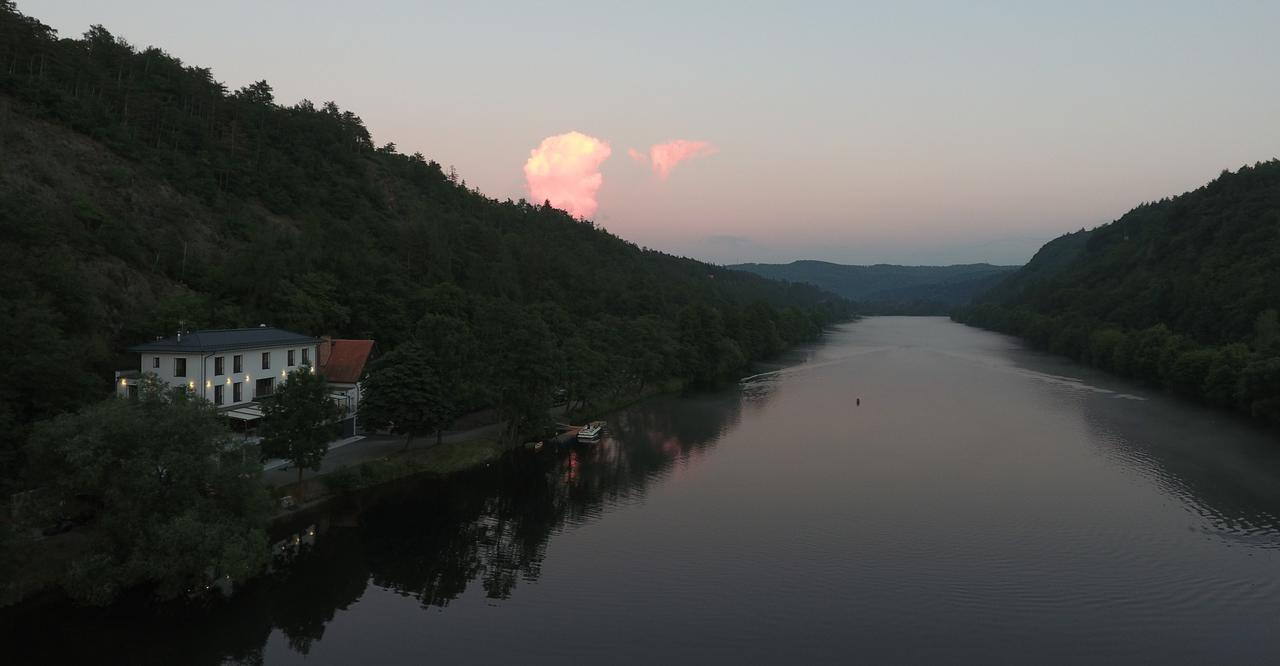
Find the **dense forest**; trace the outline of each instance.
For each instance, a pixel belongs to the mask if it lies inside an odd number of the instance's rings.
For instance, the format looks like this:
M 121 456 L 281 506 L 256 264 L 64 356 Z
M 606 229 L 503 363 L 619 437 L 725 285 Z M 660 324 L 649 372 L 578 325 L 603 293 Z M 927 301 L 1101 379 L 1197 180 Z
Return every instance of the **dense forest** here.
M 269 324 L 309 334 L 374 338 L 386 353 L 408 344 L 439 348 L 438 340 L 470 340 L 462 407 L 477 408 L 501 400 L 519 363 L 539 363 L 538 373 L 521 375 L 547 384 L 544 393 L 586 376 L 594 384 L 577 390 L 617 391 L 665 378 L 708 381 L 819 333 L 824 324 L 851 316 L 850 303 L 810 286 L 780 283 L 637 246 L 542 202 L 493 200 L 470 188 L 459 175 L 420 154 L 404 155 L 391 143 L 376 145 L 360 118 L 332 102 L 281 104 L 265 80 L 230 91 L 206 68 L 191 66 L 155 47 L 140 49 L 96 25 L 80 38 L 66 38 L 0 0 L 0 265 L 0 326 L 10 337 L 0 349 L 0 481 L 16 491 L 23 443 L 35 422 L 84 407 L 109 395 L 111 371 L 135 365 L 123 348 L 179 329 Z
M 1178 196 L 1139 206 L 1110 224 L 1066 235 L 1046 244 L 1027 266 L 997 285 L 978 303 L 955 314 L 959 321 L 1018 335 L 1043 348 L 1218 406 L 1233 408 L 1280 425 L 1280 213 L 1280 161 L 1273 160 L 1225 173 L 1203 187 Z
M 732 265 L 728 268 L 751 272 L 766 278 L 813 285 L 857 302 L 864 312 L 879 314 L 920 315 L 947 315 L 957 306 L 966 305 L 1018 268 L 1014 266 L 998 266 L 984 263 L 943 266 L 910 266 L 883 264 L 860 266 L 809 260 L 803 260 L 784 264 L 763 264 L 753 263 Z

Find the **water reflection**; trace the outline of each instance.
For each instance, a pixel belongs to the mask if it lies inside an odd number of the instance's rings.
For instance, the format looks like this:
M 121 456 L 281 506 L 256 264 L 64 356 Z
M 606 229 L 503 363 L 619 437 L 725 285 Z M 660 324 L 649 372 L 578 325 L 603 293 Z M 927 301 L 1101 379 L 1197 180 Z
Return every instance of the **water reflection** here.
M 609 418 L 612 434 L 599 445 L 517 453 L 497 465 L 445 482 L 413 480 L 383 488 L 282 529 L 275 572 L 213 607 L 103 613 L 55 608 L 0 617 L 15 662 L 316 662 L 334 663 L 447 661 L 490 664 L 518 654 L 525 663 L 777 662 L 1271 663 L 1280 650 L 1274 610 L 1280 602 L 1280 446 L 1239 421 L 1029 350 L 1011 339 L 937 320 L 880 318 L 847 327 L 782 367 L 771 368 L 720 394 L 654 400 Z
M 697 462 L 740 417 L 744 395 L 754 403 L 768 398 L 767 392 L 729 390 L 711 395 L 656 398 L 611 417 L 609 435 L 596 445 L 515 452 L 500 463 L 447 480 L 410 480 L 385 487 L 318 514 L 298 517 L 297 524 L 283 529 L 273 549 L 272 573 L 241 588 L 231 599 L 214 603 L 169 605 L 157 611 L 136 600 L 108 611 L 71 608 L 58 604 L 0 615 L 17 662 L 102 662 L 261 663 L 266 642 L 278 630 L 292 651 L 306 656 L 338 612 L 361 600 L 371 584 L 415 599 L 424 607 L 447 607 L 477 584 L 489 600 L 504 600 L 516 593 L 520 583 L 538 579 L 549 541 L 558 533 L 604 515 L 611 507 L 641 501 L 649 485 Z
M 1150 396 L 1153 406 L 1140 405 L 1099 397 L 1086 399 L 1083 412 L 1096 441 L 1109 458 L 1157 484 L 1166 494 L 1177 499 L 1203 523 L 1199 530 L 1218 537 L 1263 548 L 1280 548 L 1280 489 L 1274 481 L 1280 470 L 1280 446 L 1262 436 L 1258 427 L 1231 415 L 1175 401 L 1167 396 Z M 1178 414 L 1182 420 L 1175 422 L 1152 420 L 1149 408 Z
M 1155 484 L 1202 520 L 1201 532 L 1263 548 L 1280 549 L 1280 487 L 1274 481 L 1280 474 L 1280 447 L 1264 428 L 1233 413 L 1203 407 L 1160 392 L 1154 389 L 1052 356 L 1028 350 L 1016 343 L 1003 348 L 996 358 L 1014 372 L 1056 386 L 1080 401 L 1080 413 L 1094 443 L 1108 459 Z
M 1202 532 L 1264 548 L 1280 548 L 1280 487 L 1274 481 L 1280 474 L 1280 447 L 1263 428 L 1232 413 L 1196 405 L 1133 382 L 1047 354 L 1031 351 L 1010 337 L 991 335 L 984 345 L 965 346 L 957 349 L 941 344 L 930 350 L 980 367 L 1018 375 L 1047 386 L 1044 396 L 1051 402 L 1079 401 L 1079 412 L 1090 434 L 1087 440 L 1095 444 L 1108 459 L 1153 482 L 1203 520 Z

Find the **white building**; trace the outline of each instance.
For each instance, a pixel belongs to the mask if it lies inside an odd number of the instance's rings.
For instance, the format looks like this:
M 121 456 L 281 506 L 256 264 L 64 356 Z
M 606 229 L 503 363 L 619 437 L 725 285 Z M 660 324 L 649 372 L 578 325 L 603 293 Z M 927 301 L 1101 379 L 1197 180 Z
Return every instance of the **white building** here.
M 117 372 L 116 386 L 118 396 L 136 395 L 138 381 L 143 373 L 152 373 L 171 386 L 185 388 L 226 410 L 228 416 L 247 421 L 260 417 L 261 413 L 252 403 L 256 398 L 270 395 L 289 373 L 318 363 L 319 339 L 264 325 L 256 328 L 205 330 L 188 332 L 130 347 L 128 351 L 140 354 L 139 372 Z

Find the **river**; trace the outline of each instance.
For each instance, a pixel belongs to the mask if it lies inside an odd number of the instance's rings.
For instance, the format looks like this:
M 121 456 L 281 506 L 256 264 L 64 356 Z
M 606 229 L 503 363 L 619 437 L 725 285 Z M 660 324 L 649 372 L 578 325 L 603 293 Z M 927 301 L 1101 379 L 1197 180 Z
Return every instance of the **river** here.
M 517 453 L 501 463 L 448 481 L 414 480 L 369 495 L 356 504 L 300 518 L 275 574 L 210 607 L 150 613 L 138 610 L 31 613 L 10 627 L 24 638 L 15 648 L 19 658 L 182 663 L 874 663 L 1275 663 L 1280 657 L 1280 441 L 1234 415 L 1202 408 L 1026 347 L 1010 338 L 934 318 L 881 317 L 844 325 L 760 373 L 720 392 L 652 399 L 608 417 L 611 433 L 600 445 Z

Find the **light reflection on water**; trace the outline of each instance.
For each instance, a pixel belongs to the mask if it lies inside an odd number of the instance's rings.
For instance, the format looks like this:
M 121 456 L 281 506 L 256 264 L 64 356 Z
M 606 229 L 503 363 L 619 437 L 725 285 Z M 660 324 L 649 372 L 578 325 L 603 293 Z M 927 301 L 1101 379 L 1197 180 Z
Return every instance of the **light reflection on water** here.
M 411 481 L 365 496 L 360 502 L 300 521 L 298 546 L 270 579 L 249 586 L 222 608 L 103 621 L 100 615 L 57 612 L 57 621 L 27 620 L 28 654 L 112 661 L 421 662 L 489 662 L 517 657 L 523 662 L 1032 662 L 1260 663 L 1280 655 L 1280 448 L 1269 436 L 1227 414 L 1201 409 L 1074 364 L 1027 350 L 1012 339 L 929 318 L 875 318 L 844 327 L 818 344 L 717 393 L 654 399 L 609 417 L 610 433 L 599 445 L 517 453 L 500 465 L 446 482 Z

